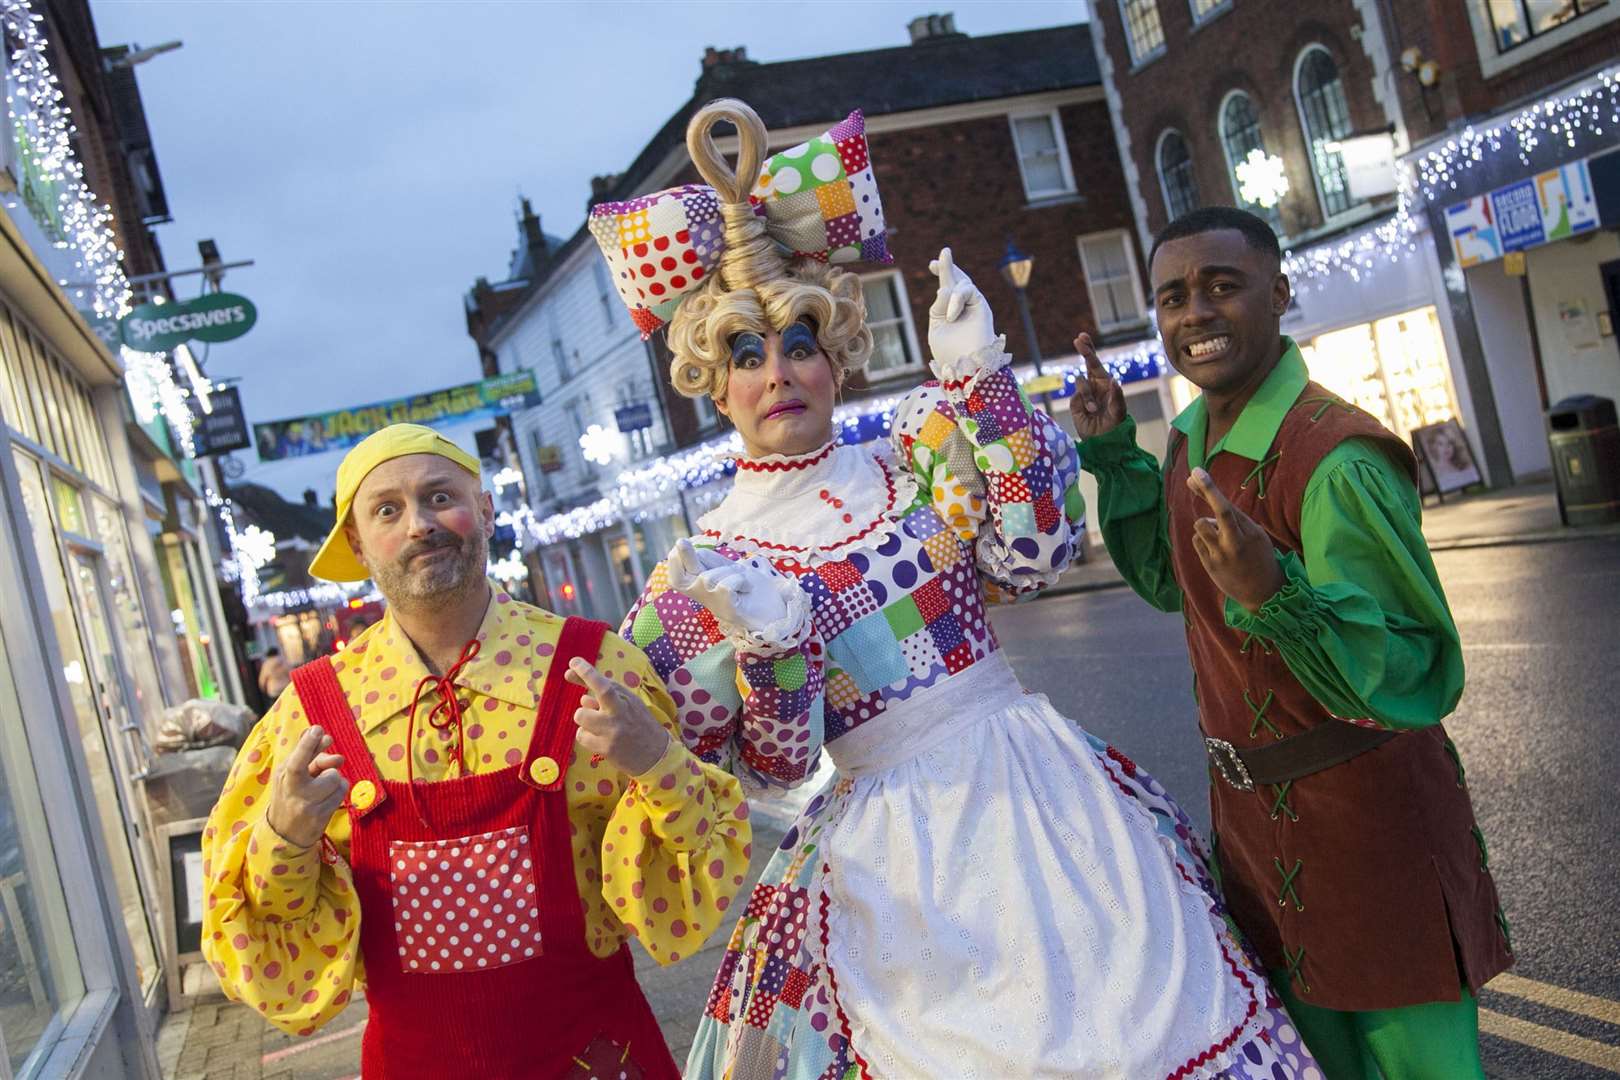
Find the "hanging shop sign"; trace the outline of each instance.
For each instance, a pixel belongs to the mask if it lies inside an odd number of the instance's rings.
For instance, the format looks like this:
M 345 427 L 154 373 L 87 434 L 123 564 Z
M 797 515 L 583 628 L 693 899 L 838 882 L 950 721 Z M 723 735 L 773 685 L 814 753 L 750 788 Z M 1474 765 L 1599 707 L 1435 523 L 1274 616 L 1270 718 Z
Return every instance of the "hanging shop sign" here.
M 120 323 L 122 341 L 128 348 L 147 353 L 166 352 L 191 339 L 217 343 L 236 339 L 251 330 L 257 319 L 256 307 L 250 300 L 237 294 L 219 292 L 207 294 L 190 300 L 140 305 L 124 316 Z
M 236 387 L 214 388 L 209 395 L 210 413 L 194 413 L 192 434 L 194 448 L 198 456 L 210 456 L 248 448 L 250 444 L 248 427 L 243 414 L 239 391 Z
M 279 420 L 255 425 L 255 439 L 260 460 L 271 461 L 348 448 L 381 428 L 399 422 L 438 425 L 497 416 L 541 404 L 540 392 L 533 372 L 527 370 L 433 392 L 320 414 Z
M 622 433 L 650 428 L 652 424 L 651 406 L 646 403 L 635 403 L 618 407 L 614 413 L 617 429 Z
M 1458 265 L 1465 268 L 1498 259 L 1511 252 L 1521 251 L 1597 229 L 1600 219 L 1588 158 L 1557 167 L 1448 207 L 1444 213 Z
M 564 461 L 560 447 L 556 445 L 541 445 L 536 447 L 536 456 L 538 466 L 543 473 L 554 473 L 562 470 L 564 466 Z

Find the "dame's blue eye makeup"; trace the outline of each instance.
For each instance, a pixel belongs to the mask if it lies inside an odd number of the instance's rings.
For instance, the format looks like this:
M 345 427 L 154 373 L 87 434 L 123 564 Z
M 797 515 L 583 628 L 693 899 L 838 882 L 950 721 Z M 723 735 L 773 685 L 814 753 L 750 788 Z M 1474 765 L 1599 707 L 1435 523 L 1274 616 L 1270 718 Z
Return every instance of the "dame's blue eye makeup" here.
M 788 327 L 783 331 L 782 340 L 784 354 L 791 355 L 797 351 L 812 353 L 818 350 L 819 346 L 814 333 L 807 325 L 801 322 L 796 322 Z
M 733 338 L 731 345 L 731 359 L 733 366 L 742 366 L 747 363 L 763 361 L 765 353 L 764 340 L 760 335 L 745 331 Z

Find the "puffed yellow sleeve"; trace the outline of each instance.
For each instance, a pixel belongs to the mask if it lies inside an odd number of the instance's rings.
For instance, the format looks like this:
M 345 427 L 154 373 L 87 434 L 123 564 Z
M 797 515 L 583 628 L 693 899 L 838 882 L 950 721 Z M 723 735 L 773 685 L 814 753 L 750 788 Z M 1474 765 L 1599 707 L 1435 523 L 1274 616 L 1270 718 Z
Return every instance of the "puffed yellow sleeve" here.
M 644 653 L 616 637 L 608 638 L 616 648 L 603 650 L 605 657 L 623 650 L 625 659 L 602 665 L 603 673 L 635 691 L 672 737 L 662 758 L 643 774 L 629 778 L 605 831 L 602 848 L 602 894 L 625 927 L 659 964 L 671 964 L 697 951 L 722 920 L 746 874 L 751 856 L 749 809 L 738 780 L 727 771 L 699 760 L 681 741 L 672 699 Z
M 229 996 L 256 1009 L 269 1022 L 289 1034 L 308 1035 L 340 1013 L 363 976 L 359 961 L 359 903 L 347 861 L 349 826 L 346 811 L 335 814 L 322 843 L 304 850 L 287 843 L 270 827 L 266 818 L 273 769 L 290 751 L 307 724 L 294 687 L 289 687 L 256 726 L 238 755 L 202 837 L 206 894 L 201 948 Z

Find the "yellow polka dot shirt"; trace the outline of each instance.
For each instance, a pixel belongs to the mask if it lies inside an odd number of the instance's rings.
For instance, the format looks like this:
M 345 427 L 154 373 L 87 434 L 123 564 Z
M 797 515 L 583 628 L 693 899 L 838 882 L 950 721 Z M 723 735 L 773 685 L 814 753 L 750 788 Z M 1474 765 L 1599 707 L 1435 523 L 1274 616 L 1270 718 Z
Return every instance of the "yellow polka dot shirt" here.
M 662 759 L 641 776 L 628 777 L 580 752 L 568 769 L 566 787 L 576 876 L 591 951 L 605 957 L 634 935 L 654 958 L 665 965 L 693 953 L 719 924 L 748 868 L 751 837 L 748 810 L 735 777 L 694 757 L 678 736 L 671 699 L 643 653 L 614 634 L 605 636 L 597 666 L 606 676 L 633 690 L 674 737 Z M 347 863 L 351 823 L 345 810 L 334 815 L 325 835 L 338 859 L 322 860 L 321 845 L 303 850 L 284 842 L 265 820 L 273 771 L 309 724 L 293 687 L 288 687 L 244 744 L 204 832 L 206 898 L 202 948 L 227 992 L 288 1033 L 308 1034 L 335 1016 L 365 979 L 359 947 L 360 908 Z M 564 619 L 496 593 L 478 633 L 480 651 L 455 680 L 463 710 L 461 759 L 471 774 L 500 770 L 520 761 L 532 735 L 537 707 Z M 416 683 L 430 672 L 390 613 L 333 660 L 337 676 L 380 774 L 387 780 L 406 781 L 408 755 L 417 781 L 433 782 L 458 776 L 455 725 L 438 730 L 426 719 L 440 699 L 435 690 L 424 690 L 410 746 L 405 744 Z

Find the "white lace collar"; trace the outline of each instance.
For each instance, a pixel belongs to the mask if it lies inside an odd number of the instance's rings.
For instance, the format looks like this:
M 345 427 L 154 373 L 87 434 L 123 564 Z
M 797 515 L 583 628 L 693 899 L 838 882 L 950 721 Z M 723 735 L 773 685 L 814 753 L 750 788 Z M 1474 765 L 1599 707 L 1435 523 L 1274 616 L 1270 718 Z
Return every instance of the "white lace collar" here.
M 915 498 L 915 480 L 894 464 L 882 440 L 856 446 L 828 444 L 808 455 L 740 459 L 732 490 L 719 505 L 698 519 L 704 535 L 733 547 L 806 563 L 840 558 L 847 550 L 876 542 L 874 537 L 899 518 Z

